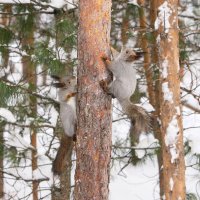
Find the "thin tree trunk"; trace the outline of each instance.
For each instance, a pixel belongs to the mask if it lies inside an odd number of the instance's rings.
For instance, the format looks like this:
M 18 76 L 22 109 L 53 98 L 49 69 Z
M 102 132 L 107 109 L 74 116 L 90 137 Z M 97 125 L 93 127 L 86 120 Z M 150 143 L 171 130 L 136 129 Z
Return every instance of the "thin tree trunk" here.
M 37 80 L 36 73 L 36 69 L 35 64 L 31 61 L 31 57 L 26 55 L 22 57 L 23 69 L 23 74 L 25 81 L 27 81 L 29 85 L 29 89 L 32 91 L 36 91 Z M 32 24 L 33 25 L 26 35 L 23 36 L 22 43 L 22 47 L 26 49 L 28 54 L 28 55 L 32 55 L 32 53 L 34 42 L 34 25 Z M 37 100 L 35 96 L 30 96 L 29 99 L 30 111 L 29 116 L 35 119 L 36 119 L 37 115 Z M 30 132 L 30 136 L 31 144 L 34 148 L 35 149 L 37 149 L 37 136 L 36 129 L 31 127 Z M 33 149 L 31 155 L 32 159 L 32 172 L 34 178 L 34 171 L 38 168 L 37 161 L 37 151 Z M 39 183 L 36 179 L 32 181 L 32 186 L 33 200 L 38 200 L 38 189 Z M 33 21 L 33 15 L 29 14 L 31 15 L 27 17 L 31 17 Z
M 4 126 L 3 126 L 1 127 L 0 128 L 0 170 L 0 199 L 3 199 L 4 195 L 4 178 L 3 180 L 4 175 L 3 171 L 4 167 L 4 135 L 3 137 L 4 130 Z M 2 67 L 6 67 L 8 66 L 9 54 L 8 48 L 7 50 L 5 46 L 4 52 L 3 50 L 2 55 Z M 10 19 L 9 15 L 1 15 L 0 18 L 0 24 L 1 24 L 6 27 L 7 26 L 9 25 L 11 18 Z M 10 6 L 12 5 L 5 5 L 3 9 L 4 12 L 11 12 L 12 7 Z
M 130 26 L 129 21 L 130 9 L 127 5 L 125 12 L 125 13 L 122 19 L 121 34 L 121 40 L 123 45 L 126 45 L 128 41 L 128 38 L 129 24 Z
M 78 43 L 78 57 L 79 61 L 78 74 L 78 110 L 77 114 L 78 118 L 77 137 L 76 149 L 77 155 L 74 198 L 76 200 L 107 200 L 109 197 L 109 188 L 108 190 L 110 166 L 109 168 L 111 152 L 111 99 L 102 89 L 99 84 L 99 81 L 105 78 L 108 74 L 101 57 L 103 53 L 108 53 L 109 47 L 109 42 L 111 14 L 111 0 L 106 0 L 102 1 L 96 0 L 79 0 L 79 20 Z
M 159 98 L 160 102 L 160 110 L 161 132 L 162 147 L 163 167 L 163 177 L 164 181 L 163 185 L 164 189 L 164 194 L 161 199 L 169 200 L 186 199 L 185 192 L 185 169 L 184 158 L 183 135 L 182 121 L 181 110 L 180 93 L 179 66 L 179 42 L 178 19 L 177 11 L 178 5 L 178 0 L 172 0 L 170 1 L 159 1 L 157 7 L 158 12 L 158 16 L 155 22 L 155 27 L 158 31 L 158 35 L 156 39 L 157 43 L 158 53 L 159 67 L 160 75 L 159 73 L 160 85 L 160 94 Z
M 3 199 L 4 195 L 4 177 L 3 179 L 4 174 L 3 171 L 4 167 L 3 162 L 4 164 L 4 136 L 3 138 L 4 127 L 2 127 L 4 126 L 0 127 L 0 199 Z
M 159 1 L 155 0 L 154 1 L 150 1 L 150 24 L 153 31 L 152 34 L 150 43 L 151 49 L 151 67 L 149 70 L 154 73 L 150 76 L 149 77 L 146 72 L 146 78 L 151 78 L 153 82 L 149 82 L 151 86 L 151 83 L 153 87 L 154 88 L 150 87 L 149 90 L 149 99 L 155 110 L 153 113 L 154 120 L 153 129 L 154 134 L 160 143 L 161 147 L 162 146 L 161 133 L 161 128 L 157 119 L 160 119 L 160 101 L 155 100 L 157 99 L 155 98 L 160 96 L 160 91 L 159 87 L 160 83 L 159 75 L 158 60 L 158 54 L 157 50 L 158 50 L 156 42 L 157 34 L 154 29 L 154 25 L 157 15 L 157 6 L 158 2 Z M 157 154 L 159 173 L 159 178 L 160 194 L 160 198 L 161 200 L 164 194 L 164 186 L 163 167 L 163 159 L 161 151 L 158 151 Z M 149 88 L 149 83 L 147 85 Z
M 61 137 L 60 146 L 58 150 L 58 159 L 62 158 L 62 160 L 60 160 L 58 168 L 59 168 L 60 174 L 60 185 L 59 192 L 56 192 L 58 191 L 52 193 L 52 200 L 70 200 L 71 190 L 71 173 L 72 161 L 72 157 L 74 142 L 72 137 L 68 137 L 63 133 Z M 68 14 L 61 13 L 57 13 L 54 15 L 55 17 L 56 24 L 60 23 L 64 19 L 69 17 Z M 73 75 L 73 68 L 66 64 L 65 71 L 66 75 Z M 65 50 L 67 52 L 68 52 L 67 59 L 70 63 L 71 59 L 71 53 L 72 49 L 67 46 L 66 45 Z M 60 38 L 60 34 L 59 30 L 56 29 L 56 48 L 60 46 L 58 42 Z M 57 163 L 59 162 L 54 162 Z

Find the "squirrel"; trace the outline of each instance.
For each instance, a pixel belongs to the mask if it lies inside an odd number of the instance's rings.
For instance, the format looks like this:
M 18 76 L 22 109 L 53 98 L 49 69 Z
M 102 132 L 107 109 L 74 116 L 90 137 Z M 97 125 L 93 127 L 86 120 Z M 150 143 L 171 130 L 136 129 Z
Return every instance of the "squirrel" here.
M 75 76 L 68 76 L 61 78 L 57 76 L 53 75 L 51 77 L 58 83 L 53 83 L 53 87 L 59 88 L 58 91 L 58 96 L 60 104 L 60 116 L 61 122 L 63 126 L 65 135 L 61 138 L 60 146 L 57 153 L 55 160 L 53 161 L 53 165 L 52 169 L 53 173 L 59 175 L 62 173 L 64 166 L 64 159 L 68 152 L 71 152 L 68 150 L 72 147 L 73 143 L 73 140 L 75 140 L 76 126 L 77 122 L 76 111 L 76 101 L 77 85 L 77 81 Z
M 137 82 L 136 77 L 136 71 L 132 65 L 134 61 L 140 58 L 142 53 L 136 52 L 128 48 L 123 48 L 119 54 L 116 50 L 110 49 L 113 54 L 113 60 L 110 60 L 108 56 L 104 55 L 103 54 L 102 58 L 106 65 L 107 69 L 111 72 L 114 77 L 114 81 L 106 80 L 100 80 L 100 84 L 104 91 L 111 95 L 112 97 L 117 99 L 122 107 L 122 109 L 131 121 L 131 128 L 133 132 L 137 143 L 142 132 L 143 133 L 147 133 L 151 131 L 151 118 L 149 114 L 141 107 L 134 104 L 130 101 L 130 98 L 133 94 L 135 90 Z

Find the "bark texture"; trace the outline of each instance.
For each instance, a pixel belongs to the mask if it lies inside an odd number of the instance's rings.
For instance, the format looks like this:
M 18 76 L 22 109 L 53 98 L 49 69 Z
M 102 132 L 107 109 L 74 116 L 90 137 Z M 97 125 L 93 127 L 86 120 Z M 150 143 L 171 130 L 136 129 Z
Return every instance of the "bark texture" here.
M 79 20 L 78 43 L 78 57 L 79 61 L 78 74 L 78 111 L 77 115 L 78 117 L 77 140 L 76 146 L 77 158 L 77 162 L 75 178 L 75 183 L 74 200 L 107 200 L 109 191 L 108 187 L 109 179 L 109 167 L 111 151 L 111 99 L 102 89 L 99 84 L 99 81 L 105 78 L 108 74 L 101 57 L 103 53 L 108 53 L 110 36 L 111 0 L 79 0 Z
M 179 69 L 180 71 L 179 62 L 179 42 L 178 19 L 177 13 L 178 5 L 178 0 L 170 0 L 168 1 L 159 1 L 157 5 L 158 11 L 158 16 L 155 23 L 155 27 L 158 31 L 158 35 L 156 39 L 157 42 L 158 52 L 160 88 L 160 110 L 161 132 L 162 147 L 163 167 L 163 175 L 164 181 L 163 185 L 164 189 L 164 194 L 162 199 L 169 200 L 182 200 L 186 199 L 185 194 L 185 169 L 184 158 L 183 137 L 182 118 L 181 113 L 180 90 Z

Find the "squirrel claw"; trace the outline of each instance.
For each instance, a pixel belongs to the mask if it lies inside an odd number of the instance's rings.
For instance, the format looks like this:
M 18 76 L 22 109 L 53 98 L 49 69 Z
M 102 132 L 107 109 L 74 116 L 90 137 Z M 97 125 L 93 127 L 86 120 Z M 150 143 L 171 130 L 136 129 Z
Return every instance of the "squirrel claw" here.
M 105 60 L 109 60 L 109 57 L 105 54 L 104 54 L 101 56 L 102 60 L 107 61 Z
M 103 90 L 106 91 L 107 89 L 107 82 L 105 80 L 101 80 L 99 83 Z

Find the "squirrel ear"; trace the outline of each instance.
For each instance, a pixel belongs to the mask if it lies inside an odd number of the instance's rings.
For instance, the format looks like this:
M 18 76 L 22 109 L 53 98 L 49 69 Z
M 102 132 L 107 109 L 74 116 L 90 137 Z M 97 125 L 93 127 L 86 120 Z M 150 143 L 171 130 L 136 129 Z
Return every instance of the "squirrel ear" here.
M 120 54 L 118 51 L 111 46 L 110 51 L 111 49 L 111 54 L 114 59 Z
M 53 83 L 52 85 L 57 88 L 61 88 L 65 86 L 65 84 L 63 83 Z
M 55 80 L 59 81 L 60 79 L 60 77 L 56 75 L 51 75 L 51 79 L 52 78 Z
M 122 45 L 121 52 L 122 52 L 126 49 L 124 45 Z
M 135 60 L 137 60 L 141 58 L 146 52 L 134 52 L 136 53 Z

